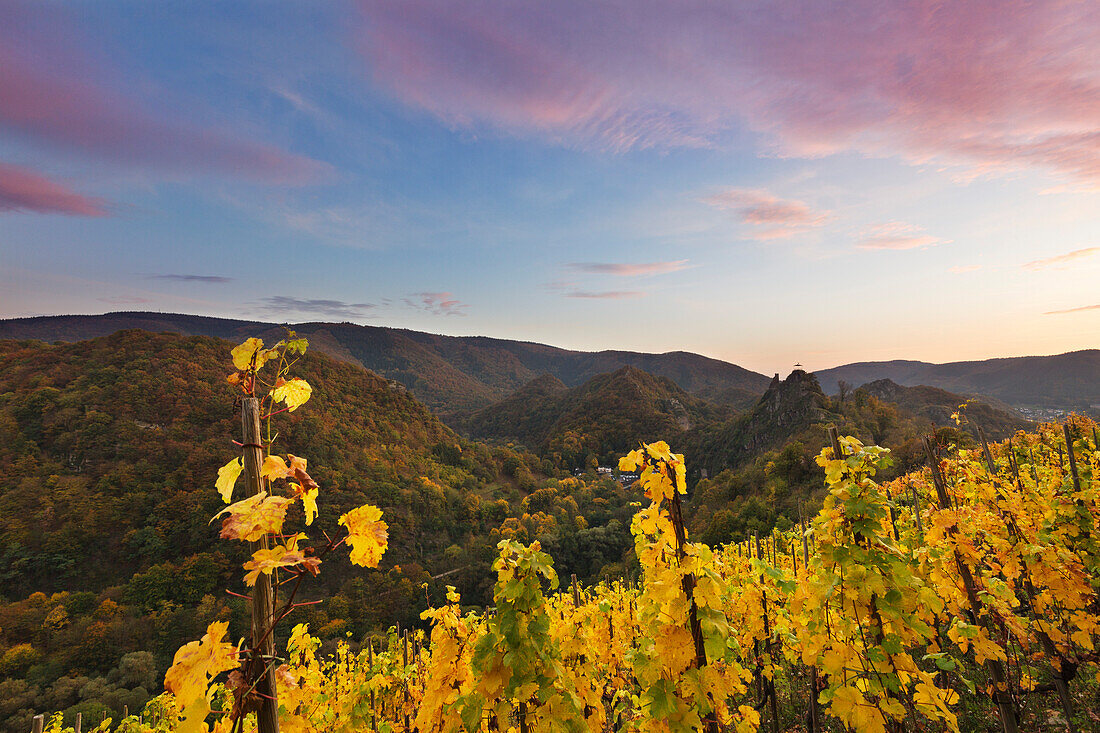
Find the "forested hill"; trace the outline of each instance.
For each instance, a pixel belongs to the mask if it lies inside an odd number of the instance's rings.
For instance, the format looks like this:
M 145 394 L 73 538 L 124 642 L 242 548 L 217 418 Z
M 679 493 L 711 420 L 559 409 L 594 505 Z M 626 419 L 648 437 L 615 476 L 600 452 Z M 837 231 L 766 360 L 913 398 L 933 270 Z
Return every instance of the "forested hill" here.
M 715 399 L 743 399 L 745 394 L 761 395 L 768 386 L 768 377 L 729 363 L 686 352 L 652 354 L 624 351 L 578 352 L 535 343 L 483 337 L 453 337 L 400 329 L 344 323 L 304 323 L 291 326 L 310 339 L 311 348 L 365 367 L 407 386 L 419 400 L 443 417 L 468 414 L 505 397 L 541 374 L 551 374 L 568 386 L 577 386 L 594 377 L 629 365 L 672 380 L 688 393 Z M 279 335 L 282 327 L 270 323 L 162 313 L 124 312 L 90 316 L 57 316 L 0 320 L 0 338 L 74 341 L 109 335 L 123 329 L 138 328 L 148 331 L 211 336 L 239 341 L 250 335 Z
M 767 392 L 752 408 L 700 434 L 699 460 L 689 467 L 689 478 L 699 476 L 696 467 L 706 468 L 710 477 L 699 481 L 685 509 L 693 532 L 708 542 L 720 542 L 723 537 L 742 536 L 755 530 L 762 531 L 798 516 L 799 504 L 809 499 L 812 506 L 822 497 L 820 468 L 813 459 L 825 445 L 825 427 L 834 424 L 843 435 L 854 435 L 867 443 L 891 448 L 894 466 L 879 475 L 886 479 L 924 466 L 926 458 L 921 439 L 934 432 L 944 440 L 974 447 L 979 426 L 991 440 L 1001 440 L 1031 425 L 1013 413 L 977 401 L 959 410 L 967 398 L 934 388 L 908 388 L 884 381 L 864 385 L 842 395 L 826 396 L 814 375 L 797 369 L 784 380 L 774 379 Z M 951 413 L 962 412 L 959 425 Z
M 935 387 L 923 386 L 907 387 L 899 385 L 888 379 L 881 379 L 861 386 L 857 391 L 887 402 L 895 403 L 899 408 L 916 416 L 926 418 L 938 426 L 946 426 L 954 423 L 951 416 L 968 400 L 960 395 Z M 1025 430 L 1032 426 L 1016 412 L 978 400 L 968 402 L 965 413 L 969 424 L 982 427 L 988 435 L 1000 440 L 1020 430 Z
M 189 557 L 222 545 L 208 520 L 222 505 L 212 488 L 217 469 L 235 454 L 240 424 L 232 390 L 226 383 L 229 343 L 211 338 L 124 331 L 106 337 L 70 344 L 0 341 L 0 534 L 3 540 L 0 575 L 6 596 L 72 587 L 95 591 L 159 562 Z M 384 509 L 391 531 L 390 563 L 418 562 L 428 566 L 450 545 L 496 525 L 504 514 L 487 523 L 474 508 L 494 498 L 497 460 L 487 450 L 460 440 L 401 386 L 353 366 L 317 354 L 307 355 L 300 372 L 315 388 L 309 408 L 285 416 L 279 448 L 308 458 L 311 472 L 324 489 L 325 509 L 317 521 L 331 532 L 339 513 L 368 500 Z M 438 479 L 445 474 L 456 488 L 441 493 L 421 478 Z
M 673 445 L 686 446 L 688 432 L 703 430 L 731 417 L 733 409 L 717 406 L 687 393 L 667 377 L 654 376 L 638 368 L 627 366 L 610 373 L 599 375 L 571 389 L 549 374 L 539 377 L 506 399 L 488 406 L 473 415 L 466 427 L 472 437 L 515 440 L 551 459 L 555 464 L 571 468 L 582 467 L 586 456 L 595 455 L 603 465 L 613 465 L 617 458 L 642 443 L 663 439 Z
M 239 453 L 240 413 L 229 383 L 231 342 L 208 337 L 128 330 L 77 343 L 0 340 L 0 731 L 22 731 L 32 712 L 51 710 L 84 711 L 86 721 L 139 708 L 158 688 L 174 651 L 214 620 L 228 620 L 234 639 L 248 632 L 248 606 L 225 591 L 246 592 L 240 568 L 248 547 L 218 538 L 219 523 L 209 521 L 224 506 L 214 488 L 218 468 Z M 389 529 L 389 547 L 378 569 L 352 568 L 343 552 L 325 558 L 322 576 L 310 583 L 304 597 L 326 599 L 297 613 L 323 639 L 362 637 L 394 623 L 415 624 L 427 602 L 442 603 L 445 584 L 457 585 L 468 603 L 489 604 L 496 543 L 503 537 L 541 541 L 562 571 L 590 580 L 610 566 L 618 576 L 628 549 L 631 491 L 612 481 L 550 477 L 536 456 L 504 446 L 491 447 L 459 438 L 400 384 L 312 351 L 293 371 L 313 385 L 312 397 L 302 409 L 277 416 L 277 451 L 307 457 L 310 475 L 320 483 L 319 513 L 310 536 L 337 535 L 340 514 L 366 502 L 380 507 Z M 287 526 L 299 528 L 303 518 L 292 509 Z
M 1054 408 L 1085 411 L 1092 405 L 1100 404 L 1100 350 L 1092 349 L 1051 356 L 1032 356 L 934 364 L 918 361 L 861 362 L 816 372 L 825 393 L 836 394 L 840 380 L 855 386 L 882 379 L 888 379 L 902 386 L 928 385 L 968 396 L 983 395 L 995 398 L 1015 407 Z

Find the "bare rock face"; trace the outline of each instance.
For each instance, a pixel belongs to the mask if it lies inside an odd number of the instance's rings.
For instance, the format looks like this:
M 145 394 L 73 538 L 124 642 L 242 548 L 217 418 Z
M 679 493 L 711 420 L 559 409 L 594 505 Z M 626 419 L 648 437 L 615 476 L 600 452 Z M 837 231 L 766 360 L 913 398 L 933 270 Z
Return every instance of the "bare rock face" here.
M 814 375 L 801 370 L 794 370 L 783 382 L 776 376 L 752 413 L 757 419 L 753 421 L 755 427 L 764 429 L 794 425 L 804 425 L 820 419 L 824 416 L 828 401 Z
M 814 424 L 830 420 L 827 410 L 829 403 L 814 374 L 796 369 L 783 381 L 776 374 L 766 392 L 749 412 L 737 418 L 730 426 L 715 454 L 726 465 L 735 465 L 746 457 L 781 445 L 793 435 Z M 715 470 L 721 467 L 716 463 Z

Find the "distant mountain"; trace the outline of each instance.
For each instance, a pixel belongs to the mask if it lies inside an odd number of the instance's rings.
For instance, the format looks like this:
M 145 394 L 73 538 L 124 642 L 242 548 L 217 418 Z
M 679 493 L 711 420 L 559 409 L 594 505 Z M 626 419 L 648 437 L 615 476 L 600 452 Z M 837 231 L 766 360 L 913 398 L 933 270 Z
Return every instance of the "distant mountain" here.
M 767 388 L 769 378 L 733 364 L 686 352 L 652 354 L 624 351 L 579 352 L 534 343 L 484 337 L 453 337 L 400 329 L 352 324 L 311 322 L 291 325 L 298 332 L 309 337 L 312 347 L 338 359 L 363 366 L 407 386 L 417 398 L 436 413 L 449 418 L 469 414 L 512 393 L 541 374 L 551 374 L 567 386 L 575 387 L 596 376 L 628 365 L 671 380 L 688 393 L 720 400 L 755 398 Z M 108 335 L 124 329 L 137 328 L 148 331 L 210 336 L 233 340 L 253 335 L 276 336 L 282 328 L 273 323 L 147 312 L 120 312 L 89 316 L 56 316 L 0 320 L 0 339 L 36 339 L 46 341 L 74 341 Z
M 850 364 L 817 372 L 818 379 L 825 392 L 835 395 L 839 381 L 843 380 L 854 386 L 882 379 L 888 379 L 902 386 L 928 385 L 964 395 L 988 395 L 1016 407 L 1045 407 L 1083 410 L 1094 404 L 1100 404 L 1100 349 L 1071 352 L 1055 356 L 1016 357 L 940 364 L 912 361 L 865 362 Z
M 640 441 L 666 440 L 673 445 L 682 445 L 688 432 L 717 423 L 731 415 L 731 409 L 714 405 L 687 393 L 670 378 L 655 376 L 636 367 L 626 366 L 611 373 L 598 375 L 572 390 L 550 375 L 540 376 L 507 398 L 474 413 L 465 427 L 472 437 L 514 440 L 566 464 L 580 465 L 588 454 L 607 461 L 636 447 Z

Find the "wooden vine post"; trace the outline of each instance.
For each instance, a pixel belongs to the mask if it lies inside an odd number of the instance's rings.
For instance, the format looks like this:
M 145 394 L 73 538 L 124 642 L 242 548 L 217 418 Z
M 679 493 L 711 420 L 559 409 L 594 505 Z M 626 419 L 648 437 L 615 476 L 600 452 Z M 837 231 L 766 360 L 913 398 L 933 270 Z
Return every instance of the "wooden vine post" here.
M 810 703 L 810 733 L 818 733 L 822 729 L 818 698 L 819 677 L 817 666 L 809 666 L 811 680 Z M 803 562 L 806 569 L 807 581 L 809 578 L 809 550 L 807 536 L 808 530 L 800 504 L 799 511 L 802 540 Z
M 695 578 L 693 574 L 688 574 L 683 577 L 682 588 L 689 601 L 689 629 L 694 643 L 696 668 L 700 668 L 707 666 L 707 659 L 703 635 L 698 617 L 697 605 L 693 594 L 695 583 Z M 670 503 L 670 513 L 675 535 L 677 560 L 681 563 L 685 556 L 686 532 L 682 516 L 682 512 L 678 489 L 673 487 Z M 712 710 L 704 719 L 704 730 L 708 733 L 720 733 L 720 727 L 716 715 Z
M 408 681 L 406 675 L 403 685 L 404 713 L 403 717 L 404 721 L 404 727 L 406 731 L 411 730 L 410 724 L 409 707 L 409 703 L 410 697 Z M 408 630 L 403 631 L 403 667 L 406 674 L 409 663 L 409 643 Z
M 372 731 L 378 731 L 378 726 L 376 708 L 376 698 L 375 689 L 372 687 L 370 691 L 371 721 Z M 374 662 L 373 639 L 368 639 L 368 663 L 370 675 L 373 677 L 374 673 Z
M 251 627 L 253 654 L 251 661 L 251 677 L 256 682 L 255 691 L 260 694 L 261 704 L 257 713 L 258 733 L 279 733 L 277 689 L 273 661 L 275 657 L 274 624 L 274 602 L 270 575 L 261 573 L 253 589 Z M 243 399 L 242 412 L 243 438 L 243 463 L 247 489 L 250 496 L 265 491 L 264 481 L 261 475 L 264 454 L 260 431 L 260 403 L 257 398 L 251 397 Z M 263 549 L 269 549 L 267 540 L 266 536 L 257 543 Z
M 872 593 L 869 600 L 869 612 L 873 623 L 872 640 L 876 646 L 882 646 L 885 635 L 885 627 L 878 606 L 878 598 L 876 594 Z M 834 425 L 826 428 L 826 436 L 832 449 L 834 460 L 842 460 L 846 456 L 839 438 L 839 431 Z M 859 546 L 870 549 L 871 543 L 860 531 L 854 531 L 854 542 Z M 887 729 L 891 731 L 900 730 L 900 724 L 892 721 L 887 723 Z M 893 533 L 897 535 L 895 516 L 891 507 L 890 514 L 891 522 L 894 526 Z M 886 696 L 896 701 L 898 697 L 896 692 L 887 689 Z
M 1005 733 L 1017 733 L 1018 729 L 1015 712 L 1004 668 L 998 659 L 987 659 L 985 665 L 995 686 L 994 698 Z M 964 586 L 974 623 L 984 623 L 982 616 L 983 604 L 978 595 L 977 586 L 969 569 L 956 548 L 954 555 L 955 562 Z M 948 511 L 952 509 L 945 482 L 936 452 L 931 440 L 926 436 L 923 440 L 939 504 L 941 510 Z M 957 527 L 952 526 L 947 530 L 952 537 L 958 532 Z
M 766 639 L 763 644 L 762 654 L 770 654 L 772 639 L 768 610 L 767 595 L 765 585 L 765 576 L 762 572 L 760 576 L 764 631 Z M 779 722 L 777 710 L 776 693 L 773 678 L 769 677 L 763 684 L 764 695 L 768 698 L 772 722 L 772 733 L 779 733 Z M 757 558 L 765 562 L 761 550 L 761 543 L 758 533 L 754 532 Z
M 1063 423 L 1063 431 L 1066 444 L 1066 450 L 1075 492 L 1080 492 L 1081 488 L 1080 479 L 1073 444 L 1073 437 L 1069 423 Z M 1081 503 L 1078 498 L 1077 503 Z

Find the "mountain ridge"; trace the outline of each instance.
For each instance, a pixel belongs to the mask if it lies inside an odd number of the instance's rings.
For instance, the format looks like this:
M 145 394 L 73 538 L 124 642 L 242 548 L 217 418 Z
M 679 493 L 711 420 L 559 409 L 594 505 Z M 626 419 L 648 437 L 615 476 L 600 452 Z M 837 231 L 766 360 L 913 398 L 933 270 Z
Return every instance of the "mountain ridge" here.
M 541 374 L 550 373 L 572 388 L 599 374 L 611 372 L 623 366 L 635 366 L 657 376 L 666 376 L 691 395 L 746 410 L 768 389 L 769 377 L 728 362 L 681 350 L 656 354 L 618 350 L 584 352 L 528 341 L 479 336 L 450 336 L 392 327 L 311 321 L 290 325 L 311 339 L 315 349 L 402 383 L 433 411 L 455 424 L 487 405 L 505 398 Z M 1100 350 L 1086 349 L 1057 355 L 1004 357 L 937 364 L 916 360 L 868 361 L 856 362 L 814 372 L 825 394 L 836 394 L 840 380 L 854 387 L 886 378 L 904 387 L 930 386 L 966 396 L 978 396 L 1016 407 L 1035 407 L 1085 411 L 1100 403 Z M 142 311 L 117 311 L 94 315 L 42 316 L 0 320 L 0 338 L 74 341 L 106 335 L 130 328 L 237 339 L 252 335 L 277 336 L 283 327 L 270 322 Z
M 288 325 L 311 340 L 314 348 L 342 360 L 352 362 L 404 384 L 427 406 L 445 418 L 469 413 L 507 396 L 544 372 L 552 374 L 571 387 L 624 366 L 635 366 L 657 376 L 667 376 L 691 394 L 718 393 L 734 389 L 762 395 L 770 379 L 737 365 L 685 351 L 656 354 L 618 350 L 591 352 L 577 351 L 526 341 L 519 341 L 482 336 L 448 336 L 382 326 L 364 326 L 348 323 L 307 322 Z M 74 341 L 107 335 L 130 328 L 214 337 L 232 340 L 254 335 L 265 337 L 278 335 L 284 327 L 268 322 L 137 311 L 123 311 L 90 316 L 48 316 L 0 320 L 0 338 Z
M 873 362 L 856 362 L 815 372 L 825 393 L 836 393 L 840 380 L 856 386 L 886 378 L 904 387 L 929 386 L 968 396 L 980 395 L 995 398 L 1015 407 L 1057 407 L 1082 411 L 1100 402 L 1100 349 L 1085 349 L 1055 355 L 1041 356 L 998 357 L 990 359 L 948 362 L 940 364 L 911 360 L 900 360 Z

